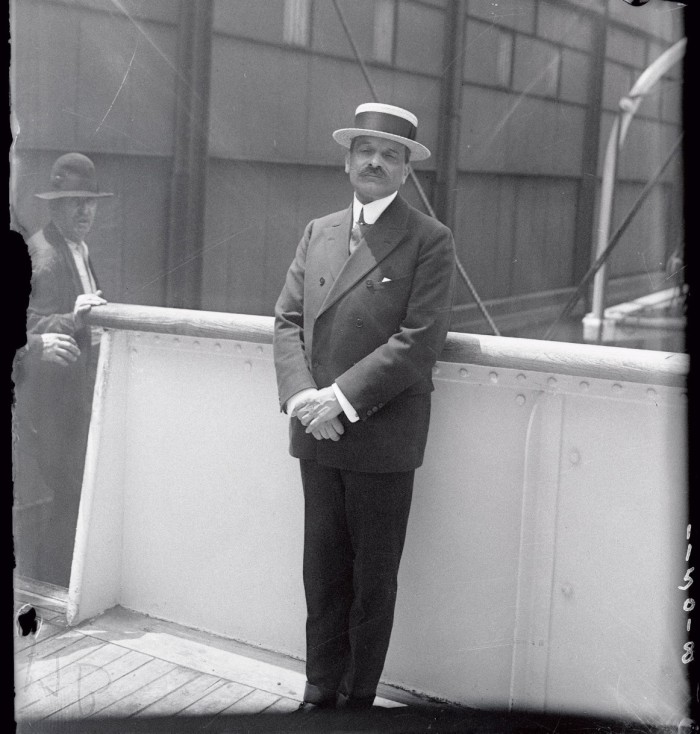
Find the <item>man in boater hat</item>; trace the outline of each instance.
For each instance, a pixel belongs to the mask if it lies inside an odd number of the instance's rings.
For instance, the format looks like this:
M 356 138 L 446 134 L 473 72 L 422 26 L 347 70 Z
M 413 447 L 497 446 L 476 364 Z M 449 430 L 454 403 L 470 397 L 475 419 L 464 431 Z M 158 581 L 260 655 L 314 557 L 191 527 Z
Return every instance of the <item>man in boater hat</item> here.
M 42 543 L 40 576 L 44 580 L 63 586 L 68 586 L 94 385 L 99 338 L 98 330 L 86 324 L 85 317 L 91 308 L 105 303 L 84 240 L 92 227 L 98 200 L 113 195 L 99 190 L 94 163 L 81 153 L 67 153 L 56 160 L 50 173 L 50 190 L 35 195 L 48 202 L 51 219 L 48 225 L 31 237 L 27 243 L 32 263 L 32 280 L 27 316 L 27 353 L 21 360 L 21 373 L 25 381 L 20 394 L 24 394 L 24 405 L 42 479 L 53 495 L 49 533 L 36 541 Z
M 346 149 L 345 169 L 355 193 L 351 205 L 343 210 L 311 221 L 305 229 L 275 308 L 274 353 L 281 409 L 290 416 L 290 453 L 300 459 L 305 508 L 303 575 L 307 607 L 306 642 L 306 686 L 301 711 L 340 707 L 361 709 L 371 707 L 389 646 L 397 589 L 397 577 L 409 513 L 415 469 L 422 464 L 429 423 L 433 367 L 443 346 L 449 324 L 454 285 L 455 261 L 453 236 L 448 228 L 406 203 L 397 193 L 409 174 L 409 161 L 429 158 L 430 150 L 416 141 L 417 119 L 410 111 L 390 105 L 370 103 L 358 106 L 353 127 L 334 131 L 333 138 Z

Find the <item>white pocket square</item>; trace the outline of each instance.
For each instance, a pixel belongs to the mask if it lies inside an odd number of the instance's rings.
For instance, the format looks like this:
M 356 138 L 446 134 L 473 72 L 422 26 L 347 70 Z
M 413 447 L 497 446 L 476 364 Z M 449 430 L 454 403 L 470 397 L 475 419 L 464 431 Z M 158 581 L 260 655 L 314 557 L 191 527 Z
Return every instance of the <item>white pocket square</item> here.
M 382 283 L 391 282 L 392 280 L 392 279 L 385 277 L 384 277 L 381 282 Z

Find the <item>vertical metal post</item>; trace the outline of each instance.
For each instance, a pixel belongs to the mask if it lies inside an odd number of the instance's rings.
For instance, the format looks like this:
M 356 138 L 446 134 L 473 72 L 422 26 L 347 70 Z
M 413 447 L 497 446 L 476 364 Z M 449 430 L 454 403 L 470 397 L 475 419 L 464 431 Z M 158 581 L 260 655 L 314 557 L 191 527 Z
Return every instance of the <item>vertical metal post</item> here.
M 596 255 L 600 254 L 607 247 L 614 206 L 614 192 L 617 173 L 617 166 L 620 142 L 620 114 L 614 120 L 605 157 L 602 183 Z M 594 317 L 602 322 L 605 305 L 605 293 L 608 267 L 606 261 L 595 274 L 592 310 Z
M 442 125 L 439 136 L 436 166 L 436 183 L 434 203 L 437 218 L 453 230 L 459 159 L 459 148 L 461 117 L 464 43 L 465 8 L 464 0 L 451 0 L 446 14 L 443 86 L 442 85 L 441 116 Z
M 572 278 L 574 283 L 578 283 L 589 268 L 591 261 L 591 244 L 594 234 L 596 199 L 598 188 L 598 166 L 601 130 L 602 96 L 604 81 L 607 27 L 605 18 L 594 13 L 588 16 L 593 25 L 593 42 L 591 52 L 591 70 L 587 92 L 583 139 L 582 162 L 580 176 L 576 215 Z
M 213 0 L 181 0 L 179 12 L 174 147 L 171 183 L 166 273 L 166 306 L 182 308 L 199 308 L 201 303 L 202 256 L 206 198 L 206 179 L 208 152 L 209 110 Z

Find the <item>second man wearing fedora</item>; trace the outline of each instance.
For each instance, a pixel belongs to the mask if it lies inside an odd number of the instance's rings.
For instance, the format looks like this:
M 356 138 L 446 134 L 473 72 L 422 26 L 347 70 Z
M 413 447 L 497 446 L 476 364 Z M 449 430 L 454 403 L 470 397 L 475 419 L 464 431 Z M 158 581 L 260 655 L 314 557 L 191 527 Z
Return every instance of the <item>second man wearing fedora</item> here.
M 455 277 L 454 241 L 450 229 L 406 203 L 397 193 L 409 174 L 409 160 L 425 160 L 431 152 L 415 140 L 418 120 L 411 112 L 391 105 L 371 103 L 358 106 L 353 127 L 334 131 L 333 138 L 346 149 L 345 169 L 355 194 L 349 207 L 308 223 L 275 308 L 274 354 L 281 408 L 290 415 L 290 452 L 300 460 L 305 508 L 303 576 L 307 607 L 306 642 L 306 685 L 302 710 L 339 706 L 359 709 L 371 707 L 383 668 L 392 629 L 398 573 L 411 502 L 415 469 L 422 464 L 429 423 L 433 367 L 443 346 L 449 324 Z
M 27 408 L 42 478 L 53 494 L 50 533 L 41 539 L 44 562 L 41 571 L 42 579 L 63 586 L 68 586 L 95 376 L 99 333 L 84 321 L 91 308 L 105 303 L 84 241 L 93 224 L 98 200 L 113 195 L 99 190 L 94 163 L 81 153 L 67 153 L 56 160 L 50 173 L 50 190 L 35 195 L 48 202 L 51 222 L 31 237 L 27 242 L 32 264 L 32 282 L 27 317 L 28 344 L 30 354 L 37 344 L 41 347 L 39 359 L 27 359 Z

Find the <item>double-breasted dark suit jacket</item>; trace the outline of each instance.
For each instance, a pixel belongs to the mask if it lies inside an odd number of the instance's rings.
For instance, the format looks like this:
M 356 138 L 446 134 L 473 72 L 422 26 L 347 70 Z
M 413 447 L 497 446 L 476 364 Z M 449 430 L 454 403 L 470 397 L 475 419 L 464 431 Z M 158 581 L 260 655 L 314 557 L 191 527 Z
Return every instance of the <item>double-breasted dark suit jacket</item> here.
M 449 324 L 455 277 L 454 241 L 450 230 L 435 219 L 420 212 L 397 196 L 367 232 L 356 252 L 347 257 L 353 207 L 309 222 L 300 242 L 275 309 L 274 354 L 281 408 L 297 392 L 309 387 L 323 388 L 335 382 L 361 418 L 352 424 L 341 414 L 345 432 L 338 441 L 316 440 L 295 417 L 290 422 L 290 452 L 294 457 L 314 459 L 327 466 L 363 472 L 394 472 L 411 470 L 421 465 L 428 432 L 433 367 L 443 347 Z

